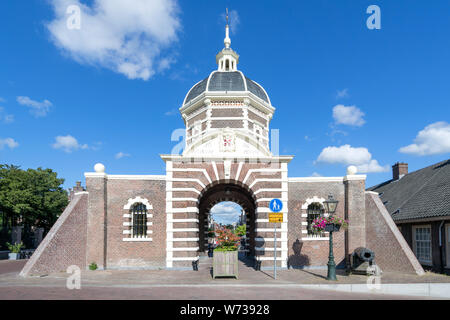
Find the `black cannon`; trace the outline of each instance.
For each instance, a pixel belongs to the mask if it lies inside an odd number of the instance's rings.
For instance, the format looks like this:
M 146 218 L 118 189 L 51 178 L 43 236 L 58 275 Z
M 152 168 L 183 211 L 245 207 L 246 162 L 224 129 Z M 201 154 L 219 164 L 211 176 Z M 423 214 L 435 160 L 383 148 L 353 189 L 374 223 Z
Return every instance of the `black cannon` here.
M 369 249 L 364 247 L 360 247 L 355 249 L 352 255 L 352 272 L 355 273 L 366 274 L 370 274 L 379 273 L 379 268 L 375 264 L 375 253 Z
M 362 260 L 364 262 L 368 262 L 370 263 L 374 261 L 375 257 L 375 256 L 374 252 L 367 248 L 361 247 L 360 247 L 354 250 L 354 257 L 358 259 L 358 260 Z

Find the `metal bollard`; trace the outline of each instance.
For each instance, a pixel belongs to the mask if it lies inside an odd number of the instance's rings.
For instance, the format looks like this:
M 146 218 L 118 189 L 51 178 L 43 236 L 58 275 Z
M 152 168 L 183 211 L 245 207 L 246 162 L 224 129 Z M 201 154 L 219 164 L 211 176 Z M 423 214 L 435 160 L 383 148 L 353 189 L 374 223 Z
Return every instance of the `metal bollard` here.
M 192 261 L 193 272 L 194 271 L 198 271 L 198 266 L 199 260 L 194 260 L 196 261 Z

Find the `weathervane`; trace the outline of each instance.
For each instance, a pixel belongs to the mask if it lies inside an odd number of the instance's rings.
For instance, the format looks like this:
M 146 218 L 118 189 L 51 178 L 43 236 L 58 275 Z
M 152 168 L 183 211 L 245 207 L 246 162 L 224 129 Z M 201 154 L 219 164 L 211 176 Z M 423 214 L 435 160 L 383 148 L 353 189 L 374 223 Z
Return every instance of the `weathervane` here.
M 228 26 L 229 21 L 229 17 L 228 8 L 226 8 L 226 36 L 224 40 L 225 48 L 230 48 L 231 40 L 229 37 L 229 24 Z

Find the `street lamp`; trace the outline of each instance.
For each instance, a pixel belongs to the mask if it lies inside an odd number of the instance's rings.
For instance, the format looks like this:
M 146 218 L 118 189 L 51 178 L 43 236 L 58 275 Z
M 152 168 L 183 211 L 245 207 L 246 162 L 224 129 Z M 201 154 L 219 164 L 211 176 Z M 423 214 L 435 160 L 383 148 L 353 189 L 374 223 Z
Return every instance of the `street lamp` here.
M 333 249 L 333 240 L 332 236 L 334 231 L 338 231 L 334 223 L 332 224 L 327 224 L 324 230 L 329 232 L 329 260 L 327 265 L 328 269 L 327 280 L 331 280 L 336 281 L 336 265 L 334 260 Z M 328 197 L 328 200 L 324 201 L 325 211 L 329 213 L 329 216 L 332 216 L 335 212 L 338 204 L 338 200 L 334 200 L 333 195 L 330 194 Z

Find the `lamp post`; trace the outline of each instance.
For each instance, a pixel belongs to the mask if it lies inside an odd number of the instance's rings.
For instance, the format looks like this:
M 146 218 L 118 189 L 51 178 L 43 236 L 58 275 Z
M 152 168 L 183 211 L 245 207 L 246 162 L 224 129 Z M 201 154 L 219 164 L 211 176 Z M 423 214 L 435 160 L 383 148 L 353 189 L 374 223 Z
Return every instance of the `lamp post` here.
M 327 231 L 329 231 L 329 260 L 327 265 L 328 267 L 327 280 L 331 280 L 336 281 L 336 265 L 334 260 L 333 249 L 333 237 L 332 239 L 334 229 L 335 227 L 333 223 Z M 328 197 L 328 200 L 324 201 L 324 205 L 326 212 L 328 212 L 331 217 L 335 212 L 337 207 L 338 201 L 333 199 L 333 195 L 330 194 Z

